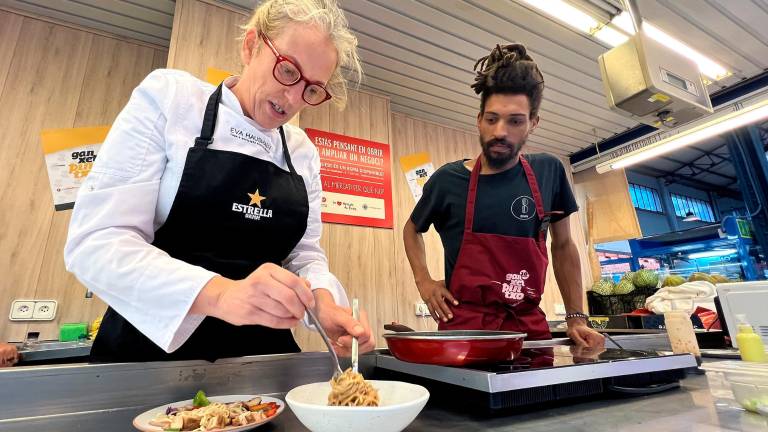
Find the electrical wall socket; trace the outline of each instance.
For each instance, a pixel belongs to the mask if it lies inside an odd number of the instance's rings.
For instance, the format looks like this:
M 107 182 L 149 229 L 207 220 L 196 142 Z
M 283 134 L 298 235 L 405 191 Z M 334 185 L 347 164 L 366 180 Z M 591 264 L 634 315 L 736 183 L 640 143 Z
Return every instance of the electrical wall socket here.
M 57 302 L 53 300 L 47 300 L 43 301 L 36 301 L 32 319 L 37 320 L 52 320 L 55 318 L 57 307 Z
M 34 308 L 34 300 L 16 300 L 12 302 L 9 318 L 11 320 L 28 320 L 32 319 Z
M 49 321 L 55 319 L 57 308 L 57 301 L 53 300 L 15 300 L 12 304 L 9 319 L 13 321 Z
M 428 307 L 426 303 L 422 301 L 417 301 L 415 304 L 415 315 L 421 317 L 427 316 L 431 316 L 431 314 Z

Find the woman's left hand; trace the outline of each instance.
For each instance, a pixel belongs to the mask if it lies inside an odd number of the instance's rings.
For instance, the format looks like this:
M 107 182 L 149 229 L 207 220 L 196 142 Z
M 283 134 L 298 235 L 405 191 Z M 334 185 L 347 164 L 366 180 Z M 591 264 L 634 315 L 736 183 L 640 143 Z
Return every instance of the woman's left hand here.
M 0 367 L 9 367 L 15 365 L 19 360 L 19 354 L 17 350 L 16 346 L 8 343 L 0 343 Z
M 313 289 L 315 297 L 317 318 L 331 340 L 335 344 L 334 349 L 339 356 L 351 356 L 352 337 L 358 338 L 358 349 L 360 354 L 373 350 L 375 346 L 375 339 L 370 328 L 365 310 L 361 307 L 359 311 L 359 320 L 354 319 L 350 308 L 338 306 L 329 291 L 324 289 Z

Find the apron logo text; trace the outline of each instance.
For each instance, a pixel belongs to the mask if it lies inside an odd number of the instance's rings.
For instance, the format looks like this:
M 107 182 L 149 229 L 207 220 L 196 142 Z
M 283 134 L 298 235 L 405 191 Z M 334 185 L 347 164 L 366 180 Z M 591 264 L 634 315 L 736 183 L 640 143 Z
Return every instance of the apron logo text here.
M 264 196 L 261 196 L 257 188 L 256 192 L 247 194 L 250 199 L 249 204 L 232 203 L 232 211 L 242 213 L 246 219 L 259 220 L 262 218 L 272 218 L 272 210 L 270 209 L 262 208 L 262 202 L 268 198 Z
M 524 289 L 529 290 L 525 285 L 525 281 L 531 276 L 527 270 L 523 270 L 518 274 L 512 273 L 506 274 L 506 282 L 502 283 L 497 281 L 492 282 L 502 285 L 502 292 L 507 299 L 516 300 L 522 301 L 525 296 Z
M 267 142 L 264 138 L 258 135 L 232 127 L 230 129 L 230 136 L 232 137 L 251 144 L 255 144 L 261 146 L 265 151 L 271 152 L 272 148 L 271 143 Z

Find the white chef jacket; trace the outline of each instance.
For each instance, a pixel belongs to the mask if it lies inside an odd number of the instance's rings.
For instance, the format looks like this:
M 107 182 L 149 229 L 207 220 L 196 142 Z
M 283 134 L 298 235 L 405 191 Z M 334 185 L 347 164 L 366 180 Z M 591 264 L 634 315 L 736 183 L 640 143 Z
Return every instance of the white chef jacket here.
M 161 69 L 151 72 L 134 91 L 128 103 L 115 120 L 91 170 L 79 191 L 72 215 L 64 255 L 66 268 L 142 333 L 167 352 L 172 352 L 182 345 L 202 321 L 205 316 L 190 314 L 189 310 L 201 289 L 216 273 L 171 257 L 165 252 L 151 245 L 155 231 L 165 223 L 179 186 L 187 152 L 200 132 L 206 104 L 215 87 L 183 71 Z M 284 128 L 287 144 L 295 170 L 303 178 L 308 194 L 309 212 L 305 234 L 283 263 L 285 268 L 309 280 L 313 289 L 324 288 L 331 292 L 337 304 L 348 306 L 348 300 L 342 285 L 329 270 L 326 256 L 319 243 L 322 230 L 320 214 L 321 187 L 319 155 L 314 145 L 300 128 L 286 123 Z M 211 149 L 234 151 L 272 162 L 287 170 L 278 129 L 264 129 L 244 114 L 237 98 L 230 89 L 240 78 L 231 76 L 225 82 Z

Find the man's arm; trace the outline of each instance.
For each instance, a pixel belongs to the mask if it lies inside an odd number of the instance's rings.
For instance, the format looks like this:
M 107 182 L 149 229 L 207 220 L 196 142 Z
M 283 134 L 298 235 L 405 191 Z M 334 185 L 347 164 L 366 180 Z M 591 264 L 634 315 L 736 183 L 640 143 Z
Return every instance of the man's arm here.
M 417 285 L 422 281 L 432 279 L 427 266 L 425 246 L 422 235 L 418 232 L 414 223 L 409 219 L 406 223 L 403 230 L 403 237 L 405 250 Z
M 428 269 L 426 261 L 426 252 L 422 234 L 418 232 L 414 223 L 409 218 L 403 230 L 403 237 L 406 254 L 413 272 L 414 278 L 421 297 L 428 306 L 432 317 L 437 321 L 441 320 L 446 321 L 451 320 L 453 316 L 449 306 L 446 303 L 444 299 L 447 298 L 456 306 L 458 303 L 445 286 L 445 281 L 435 281 L 431 276 Z
M 572 239 L 570 231 L 570 216 L 559 221 L 552 223 L 550 227 L 550 231 L 552 236 L 551 248 L 553 268 L 556 280 L 564 302 L 566 313 L 580 312 L 584 313 L 583 304 L 583 298 L 580 261 L 578 250 Z
M 570 216 L 551 224 L 550 229 L 552 237 L 551 248 L 553 268 L 556 280 L 564 302 L 566 313 L 584 312 L 583 295 L 581 276 L 581 265 L 578 250 L 571 236 L 570 227 Z M 589 327 L 586 320 L 582 318 L 576 317 L 568 320 L 568 336 L 579 345 L 596 346 L 604 346 L 604 337 Z

